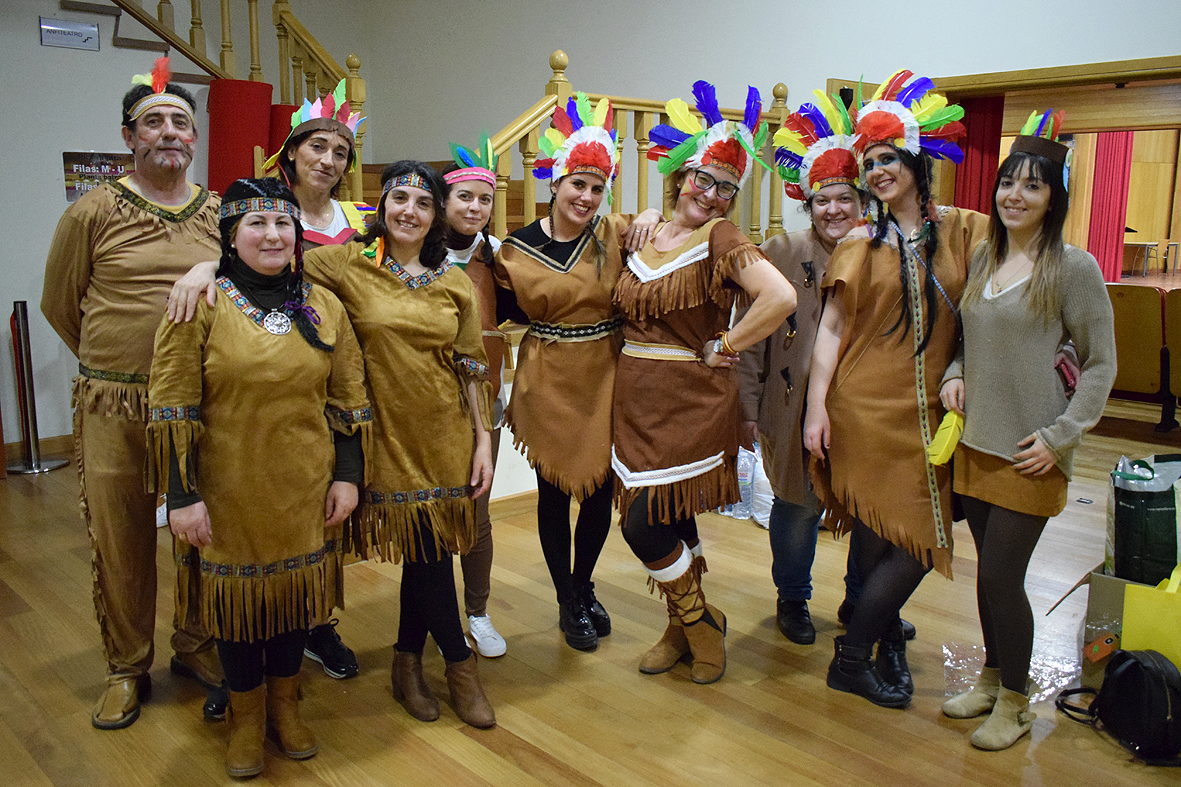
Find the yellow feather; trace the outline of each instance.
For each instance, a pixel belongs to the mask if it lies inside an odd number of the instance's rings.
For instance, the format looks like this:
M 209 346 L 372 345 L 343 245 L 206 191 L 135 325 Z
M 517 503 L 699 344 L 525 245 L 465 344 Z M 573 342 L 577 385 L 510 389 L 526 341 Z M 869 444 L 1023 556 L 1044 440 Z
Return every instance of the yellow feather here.
M 565 142 L 566 138 L 560 131 L 555 128 L 548 128 L 545 133 L 545 137 L 551 141 L 554 144 L 555 148 L 559 147 Z
M 601 127 L 603 127 L 607 117 L 607 115 L 610 105 L 609 99 L 605 98 L 601 98 L 595 108 L 594 115 L 594 125 Z
M 871 99 L 871 101 L 881 100 L 887 87 L 904 69 L 899 69 L 887 79 L 881 82 Z
M 1035 110 L 1029 117 L 1018 134 L 1027 136 L 1032 135 L 1037 128 L 1037 124 L 1042 114 L 1042 113 Z
M 817 100 L 816 106 L 820 109 L 835 134 L 844 134 L 848 133 L 844 128 L 843 118 L 834 105 L 830 97 L 820 90 L 814 90 L 813 93 Z
M 773 146 L 786 148 L 792 152 L 803 156 L 807 151 L 801 140 L 799 133 L 791 129 L 786 128 L 782 128 L 777 131 L 773 137 Z
M 691 135 L 700 132 L 702 128 L 700 122 L 695 119 L 690 112 L 687 103 L 681 99 L 675 98 L 666 103 L 666 110 L 674 127 L 681 131 Z
M 947 412 L 944 418 L 927 449 L 928 461 L 934 465 L 942 465 L 947 463 L 951 458 L 962 435 L 964 422 L 963 417 L 954 412 Z
M 929 91 L 925 97 L 921 100 L 913 113 L 916 119 L 920 124 L 935 113 L 945 108 L 948 104 L 948 100 L 943 96 Z

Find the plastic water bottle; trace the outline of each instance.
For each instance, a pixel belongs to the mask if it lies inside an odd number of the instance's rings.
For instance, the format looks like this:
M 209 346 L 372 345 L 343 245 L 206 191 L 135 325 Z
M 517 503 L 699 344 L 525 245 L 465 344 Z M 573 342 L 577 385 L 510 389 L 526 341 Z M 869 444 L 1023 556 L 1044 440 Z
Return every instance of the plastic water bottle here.
M 740 448 L 737 463 L 738 483 L 741 501 L 733 505 L 731 516 L 740 519 L 748 519 L 752 514 L 753 488 L 753 480 L 755 465 L 755 455 L 744 448 Z

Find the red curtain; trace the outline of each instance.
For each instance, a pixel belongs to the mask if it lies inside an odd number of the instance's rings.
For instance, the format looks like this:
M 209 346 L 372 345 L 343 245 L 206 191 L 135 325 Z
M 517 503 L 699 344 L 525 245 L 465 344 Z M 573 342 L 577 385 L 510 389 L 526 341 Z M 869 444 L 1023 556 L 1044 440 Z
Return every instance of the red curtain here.
M 1088 242 L 1088 250 L 1098 261 L 1107 282 L 1119 282 L 1121 277 L 1127 202 L 1134 133 L 1130 131 L 1098 132 Z
M 220 79 L 211 81 L 208 104 L 209 114 L 209 189 L 221 194 L 236 178 L 249 178 L 254 176 L 253 150 L 255 146 L 265 147 L 269 144 L 272 86 L 266 83 L 241 80 Z
M 999 155 L 1004 105 L 1003 95 L 962 99 L 958 102 L 965 110 L 964 124 L 967 130 L 967 138 L 960 143 L 965 153 L 964 161 L 957 166 L 954 205 L 987 214 L 992 212 L 992 193 L 999 164 Z

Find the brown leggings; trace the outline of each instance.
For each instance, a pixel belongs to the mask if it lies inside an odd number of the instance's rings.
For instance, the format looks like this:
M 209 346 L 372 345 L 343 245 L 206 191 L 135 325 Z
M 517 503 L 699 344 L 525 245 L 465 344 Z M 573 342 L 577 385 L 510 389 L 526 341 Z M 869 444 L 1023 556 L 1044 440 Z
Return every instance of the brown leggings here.
M 477 533 L 476 542 L 468 553 L 461 556 L 460 560 L 464 586 L 465 615 L 481 617 L 486 614 L 486 606 L 490 593 L 490 577 L 493 560 L 493 551 L 492 528 L 489 510 L 489 500 L 491 489 L 475 501 Z M 494 470 L 499 447 L 501 430 L 497 428 L 491 432 L 492 453 Z

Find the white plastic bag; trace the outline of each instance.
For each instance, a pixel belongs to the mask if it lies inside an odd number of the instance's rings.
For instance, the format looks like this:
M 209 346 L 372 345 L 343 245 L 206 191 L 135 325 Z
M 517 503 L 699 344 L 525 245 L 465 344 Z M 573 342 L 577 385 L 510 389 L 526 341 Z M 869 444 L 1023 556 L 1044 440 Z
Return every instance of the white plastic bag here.
M 753 496 L 751 506 L 751 515 L 755 522 L 765 529 L 769 528 L 769 521 L 774 495 L 768 478 L 766 474 L 759 444 L 755 443 L 755 457 L 756 461 L 753 479 Z

